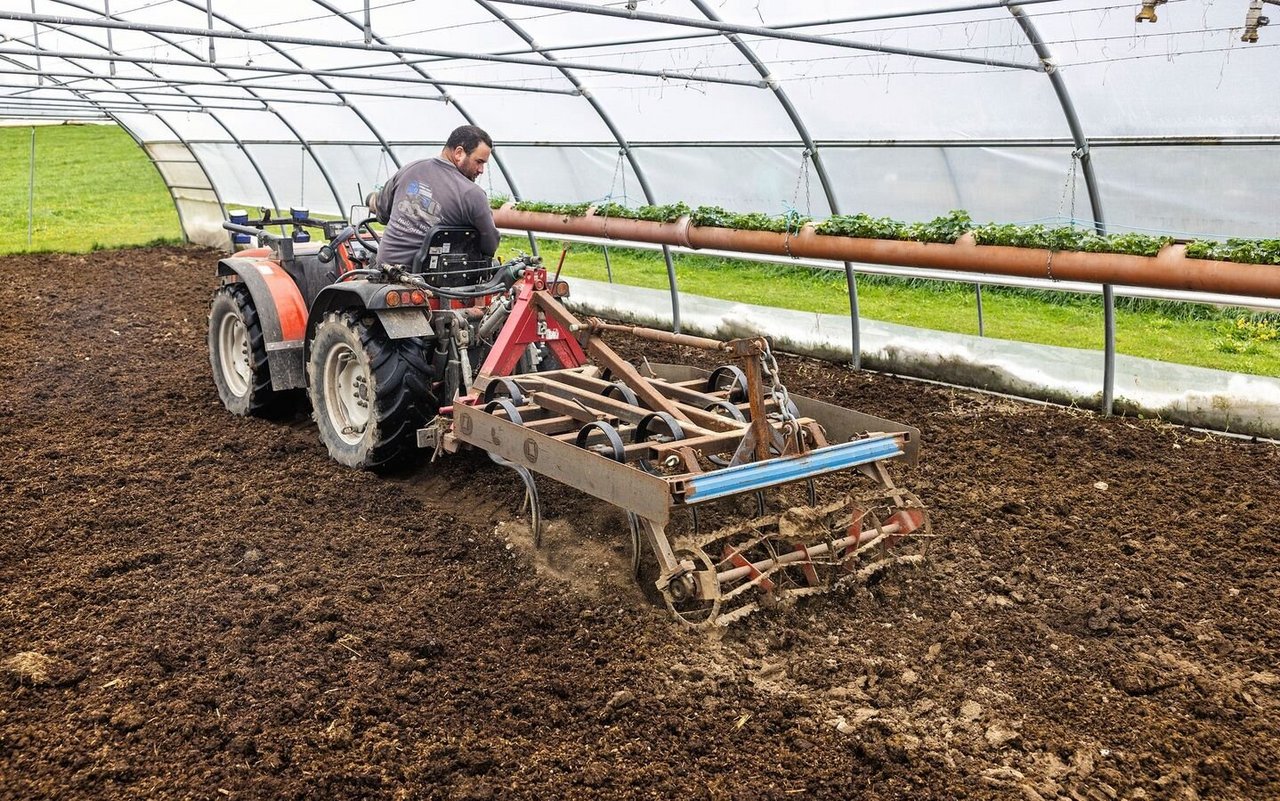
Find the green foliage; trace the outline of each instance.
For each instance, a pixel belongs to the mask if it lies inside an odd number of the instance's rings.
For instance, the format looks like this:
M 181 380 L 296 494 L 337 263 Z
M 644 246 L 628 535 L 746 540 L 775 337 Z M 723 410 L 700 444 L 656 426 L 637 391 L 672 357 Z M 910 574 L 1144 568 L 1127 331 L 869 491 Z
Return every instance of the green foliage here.
M 1251 240 L 1231 238 L 1223 242 L 1211 240 L 1195 240 L 1187 244 L 1186 256 L 1190 258 L 1246 263 L 1280 265 L 1280 239 Z
M 1261 344 L 1276 341 L 1280 336 L 1280 323 L 1275 315 L 1266 315 L 1255 314 L 1246 316 L 1237 316 L 1219 320 L 1214 327 L 1216 332 L 1222 336 L 1214 342 L 1214 346 L 1219 352 L 1231 354 L 1254 354 L 1259 352 Z
M 490 196 L 489 201 L 490 208 L 495 210 L 500 208 L 512 199 L 504 194 L 498 194 L 496 195 Z
M 851 215 L 839 215 L 831 217 L 816 226 L 816 233 L 823 235 L 878 239 L 900 240 L 905 239 L 905 226 L 899 222 L 886 217 L 872 217 L 864 213 Z
M 796 232 L 811 220 L 810 218 L 794 212 L 776 216 L 759 213 L 742 213 L 730 212 L 720 206 L 700 206 L 691 213 L 691 221 L 695 226 L 729 228 L 739 230 L 767 231 L 779 233 Z
M 1101 236 L 1087 229 L 1066 226 L 1049 228 L 1041 225 L 1023 226 L 1008 224 L 988 224 L 972 229 L 976 244 L 1045 249 L 1055 251 L 1069 251 L 1113 253 L 1147 256 L 1155 256 L 1161 248 L 1172 243 L 1172 237 L 1157 237 L 1135 233 L 1127 233 Z
M 591 204 L 585 203 L 568 204 L 564 203 L 553 203 L 523 200 L 514 204 L 514 210 L 522 211 L 546 213 L 569 217 L 581 217 L 585 215 Z
M 597 206 L 594 212 L 595 216 L 639 220 L 654 222 L 673 222 L 684 216 L 690 214 L 691 208 L 683 202 L 665 205 L 645 205 L 635 209 L 613 202 L 607 202 Z
M 1161 249 L 1173 243 L 1173 237 L 1158 237 L 1130 232 L 1113 234 L 1101 238 L 1105 243 L 1094 252 L 1105 252 L 1144 256 L 1156 256 Z
M 962 236 L 973 228 L 973 221 L 967 211 L 961 210 L 953 210 L 946 215 L 938 217 L 928 223 L 915 223 L 905 226 L 904 233 L 906 239 L 923 242 L 953 244 Z

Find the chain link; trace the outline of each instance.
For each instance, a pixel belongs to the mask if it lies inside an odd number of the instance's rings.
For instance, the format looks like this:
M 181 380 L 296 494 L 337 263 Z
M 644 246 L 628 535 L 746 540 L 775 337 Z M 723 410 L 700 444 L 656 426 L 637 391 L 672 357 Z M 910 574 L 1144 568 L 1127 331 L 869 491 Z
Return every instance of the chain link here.
M 787 388 L 781 382 L 779 376 L 779 369 L 768 339 L 764 337 L 763 344 L 762 361 L 764 368 L 770 379 L 770 395 L 777 405 L 779 413 L 786 422 L 794 423 L 796 419 Z

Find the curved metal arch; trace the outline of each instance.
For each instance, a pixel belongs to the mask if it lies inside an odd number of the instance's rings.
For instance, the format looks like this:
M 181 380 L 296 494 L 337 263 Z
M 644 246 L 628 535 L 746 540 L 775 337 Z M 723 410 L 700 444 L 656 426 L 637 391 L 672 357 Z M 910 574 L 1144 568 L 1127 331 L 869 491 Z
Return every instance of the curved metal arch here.
M 210 117 L 228 134 L 239 149 L 243 152 L 258 176 L 273 205 L 279 209 L 278 202 L 270 184 L 260 166 L 235 133 L 215 112 L 207 111 Z M 216 184 L 209 177 L 209 173 L 203 162 L 196 153 L 188 148 L 193 158 L 202 170 L 220 205 L 225 211 L 226 205 Z M 103 48 L 101 44 L 83 35 L 65 29 L 59 32 L 102 49 L 109 55 L 121 56 L 113 47 Z M 70 0 L 54 0 L 59 3 L 88 12 L 97 13 L 96 10 Z M 184 141 L 182 136 L 158 113 L 151 111 L 173 134 L 178 141 Z M 172 42 L 157 34 L 158 38 L 182 52 L 195 56 L 195 54 L 177 42 Z M 145 144 L 126 126 L 113 116 L 119 126 L 128 132 L 146 153 Z M 150 111 L 152 107 L 144 101 L 139 101 L 135 93 L 130 92 L 126 89 L 119 89 L 120 92 L 127 95 Z M 141 70 L 162 81 L 167 80 L 154 70 L 142 65 L 136 65 Z M 186 98 L 186 93 L 182 88 L 175 85 L 174 90 Z M 63 58 L 68 63 L 84 69 L 81 65 L 77 64 L 71 59 Z M 115 82 L 108 78 L 101 78 L 115 87 Z M 176 210 L 178 208 L 177 199 L 171 192 Z M 266 108 L 266 101 L 257 99 Z M 179 210 L 180 222 L 182 216 Z M 185 223 L 183 229 L 185 237 Z
M 1099 235 L 1106 235 L 1106 226 L 1097 182 L 1092 165 L 1089 142 L 1078 117 L 1070 94 L 1049 49 L 1040 36 L 1033 22 L 1021 7 L 1006 1 L 1006 5 L 1041 61 L 1044 72 L 1050 81 L 1071 133 L 1075 148 L 1072 156 L 1080 161 L 1090 203 L 1094 227 Z M 1109 417 L 1113 410 L 1115 373 L 1115 354 L 1116 350 L 1114 308 L 1114 291 L 1111 284 L 1103 284 L 1104 315 L 1104 367 L 1102 412 Z
M 784 111 L 803 142 L 807 156 L 811 159 L 827 200 L 832 215 L 841 213 L 834 187 L 818 149 L 803 119 L 785 91 L 756 53 L 745 44 L 738 33 L 723 31 L 722 35 L 742 54 L 760 75 Z M 860 324 L 856 283 L 856 278 L 850 261 L 844 263 L 850 306 L 852 337 L 851 344 L 852 364 L 855 369 L 860 369 Z M 702 0 L 691 0 L 692 4 L 711 21 L 720 22 L 722 18 Z
M 397 54 L 398 60 L 430 83 L 446 101 L 452 105 L 468 124 L 478 125 L 478 121 L 447 92 L 442 84 L 437 83 L 427 72 L 418 65 Z M 365 22 L 357 22 L 346 13 L 341 11 L 325 0 L 312 0 L 317 4 L 334 14 L 368 35 L 371 41 L 375 41 L 384 46 L 389 46 L 384 38 L 374 33 L 371 23 L 366 26 Z M 515 200 L 521 200 L 521 194 L 510 170 L 496 151 L 491 156 L 492 161 L 500 171 Z M 528 237 L 533 255 L 538 255 L 538 247 L 535 235 L 529 231 Z M 397 156 L 389 148 L 385 151 L 390 155 L 397 168 L 402 166 Z
M 264 105 L 287 127 L 314 161 L 324 178 L 340 210 L 344 207 L 341 196 L 333 180 L 323 162 L 307 140 L 303 138 L 294 126 L 268 104 Z M 312 76 L 315 80 L 331 91 L 344 102 L 376 138 L 385 150 L 389 150 L 388 144 L 381 134 L 350 101 L 323 78 Z M 248 33 L 248 29 L 232 21 L 224 15 L 212 11 L 211 3 L 202 9 L 192 0 L 178 0 L 184 5 L 196 10 L 205 10 L 211 18 L 219 20 L 237 30 Z M 304 70 L 306 66 L 273 43 L 266 42 L 267 47 L 288 62 Z M 252 88 L 247 86 L 240 86 L 243 90 L 257 97 Z
M 72 93 L 83 102 L 97 109 L 106 117 L 114 121 L 122 130 L 126 131 L 144 153 L 162 179 L 164 177 L 154 159 L 146 149 L 144 143 L 126 126 L 121 124 L 115 112 L 106 111 L 104 105 L 72 87 L 61 84 L 58 80 L 45 75 L 50 80 L 52 87 Z M 0 55 L 0 60 L 9 63 L 26 70 L 37 76 L 44 75 L 42 70 L 12 58 L 8 55 Z M 184 237 L 186 236 L 186 228 L 182 210 L 177 202 L 177 198 L 172 189 L 166 181 L 166 187 L 169 191 Z M 179 138 L 176 130 L 171 127 L 163 118 L 159 118 L 161 123 Z M 44 49 L 31 45 L 33 49 L 33 55 L 37 55 Z M 136 102 L 145 107 L 150 108 L 144 103 L 129 95 Z M 221 205 L 221 198 L 214 187 L 215 196 Z M 205 170 L 204 165 L 196 158 L 201 170 Z M 123 94 L 128 94 L 127 90 L 118 90 Z
M 554 54 L 538 46 L 534 38 L 517 23 L 496 8 L 490 0 L 475 0 L 475 2 L 495 17 L 529 45 L 530 49 L 536 52 L 553 65 L 580 93 L 614 137 L 637 178 L 648 204 L 655 204 L 655 198 L 646 176 L 635 157 L 630 145 L 618 129 L 609 114 L 566 66 L 560 65 Z M 679 333 L 681 329 L 681 322 L 678 290 L 674 266 L 669 246 L 663 243 L 662 251 L 667 269 L 672 307 L 673 331 Z
M 169 191 L 183 236 L 189 241 L 185 217 L 176 193 L 166 178 L 143 141 L 127 126 L 121 123 L 117 112 L 106 111 L 105 106 L 74 87 L 57 84 L 59 88 L 72 93 L 83 101 L 98 109 L 106 116 L 114 121 L 122 130 L 126 131 L 146 156 L 161 177 Z M 152 104 L 140 99 L 127 89 L 119 88 L 108 78 L 100 78 L 111 85 L 119 93 L 126 96 L 153 115 L 181 142 L 181 137 L 175 128 L 157 112 L 153 108 Z M 208 171 L 200 157 L 188 148 L 194 161 L 204 175 L 219 206 L 225 209 L 225 204 L 215 183 L 209 179 Z M 100 48 L 101 44 L 75 32 L 63 31 L 62 33 Z M 31 70 L 31 67 L 18 60 L 4 56 L 4 60 L 24 69 Z M 94 11 L 65 0 L 54 0 L 86 11 Z M 91 72 L 86 68 L 68 59 L 62 59 L 71 66 Z M 35 54 L 46 50 L 34 44 L 30 44 Z M 207 112 L 212 117 L 217 118 L 211 112 Z M 44 71 L 37 71 L 38 76 Z
M 295 138 L 310 156 L 322 175 L 338 207 L 342 207 L 341 198 L 333 181 L 323 163 L 311 148 L 309 143 L 301 136 L 299 131 L 267 102 L 257 95 L 253 87 L 240 87 L 248 94 L 263 105 L 263 109 L 274 116 L 293 134 Z M 231 130 L 215 115 L 210 114 L 218 123 L 233 139 L 251 161 L 263 182 L 269 196 L 274 204 L 278 203 L 271 186 L 249 152 Z M 167 39 L 158 32 L 149 29 L 140 31 L 197 59 L 200 57 L 179 43 Z M 107 52 L 113 52 L 103 48 L 101 44 L 81 35 L 69 31 L 61 28 L 60 32 L 81 40 Z M 54 0 L 56 1 L 92 13 L 104 18 L 103 12 L 77 5 L 67 0 Z M 226 72 L 218 67 L 205 64 L 201 64 L 192 66 L 202 66 L 226 76 Z M 186 141 L 172 126 L 165 122 L 165 126 L 171 130 L 178 141 Z M 167 80 L 153 70 L 147 69 L 145 70 L 160 80 Z M 134 97 L 135 102 L 139 102 L 141 106 L 150 110 L 150 106 Z M 225 207 L 215 187 L 215 196 L 219 196 L 219 203 Z M 180 0 L 187 5 L 191 5 L 190 0 Z M 112 53 L 124 60 L 124 56 L 118 53 Z M 228 24 L 238 28 L 235 24 L 223 19 Z M 214 182 L 210 181 L 210 186 L 215 186 Z M 70 63 L 74 63 L 69 59 L 63 58 Z M 206 179 L 209 173 L 205 169 Z M 182 90 L 175 86 L 176 91 Z M 123 94 L 128 90 L 121 90 Z M 157 112 L 150 112 L 159 116 Z M 200 169 L 204 169 L 203 162 Z M 288 60 L 288 56 L 283 56 Z

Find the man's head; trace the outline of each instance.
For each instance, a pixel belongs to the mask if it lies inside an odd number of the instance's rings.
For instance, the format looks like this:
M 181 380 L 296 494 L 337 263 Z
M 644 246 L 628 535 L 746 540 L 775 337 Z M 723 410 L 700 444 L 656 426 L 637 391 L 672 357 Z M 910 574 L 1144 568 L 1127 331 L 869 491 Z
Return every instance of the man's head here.
M 455 165 L 468 179 L 475 181 L 484 171 L 490 157 L 493 144 L 491 138 L 484 130 L 472 125 L 465 125 L 457 128 L 450 134 L 442 151 L 441 157 Z

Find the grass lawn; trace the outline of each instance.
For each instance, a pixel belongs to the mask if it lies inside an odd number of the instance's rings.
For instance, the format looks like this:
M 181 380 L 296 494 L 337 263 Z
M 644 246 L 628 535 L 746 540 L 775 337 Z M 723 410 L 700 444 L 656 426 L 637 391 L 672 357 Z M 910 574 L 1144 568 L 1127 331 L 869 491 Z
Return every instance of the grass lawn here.
M 133 139 L 116 126 L 86 125 L 35 126 L 35 174 L 31 240 L 28 244 L 28 225 L 32 127 L 0 127 L 0 254 L 27 251 L 81 252 L 98 248 L 145 244 L 156 240 L 183 241 L 176 210 L 159 173 Z
M 179 221 L 162 179 L 141 149 L 124 131 L 112 126 L 37 126 L 34 225 L 31 244 L 27 243 L 31 127 L 0 128 L 0 254 L 36 250 L 76 251 L 181 240 Z M 1116 324 L 1118 351 L 1130 355 L 1245 373 L 1280 375 L 1280 316 L 1195 305 L 1119 301 Z M 848 298 L 842 271 L 827 272 L 694 255 L 676 255 L 677 281 L 681 291 L 737 301 L 831 314 L 848 314 Z M 988 337 L 1100 350 L 1103 345 L 1101 297 L 986 287 L 983 293 L 985 333 Z M 977 334 L 976 304 L 972 285 L 863 275 L 858 280 L 860 312 L 864 318 L 951 332 Z M 666 269 L 660 253 L 610 246 L 609 256 L 615 282 L 666 290 Z M 574 244 L 563 274 L 607 280 L 603 248 Z M 503 243 L 501 256 L 528 249 L 527 239 L 511 237 Z M 558 258 L 561 243 L 547 239 L 541 244 L 549 266 Z
M 1280 376 L 1280 316 L 1258 314 L 1238 309 L 1218 309 L 1200 305 L 1118 299 L 1116 313 L 1117 350 L 1123 354 L 1244 373 Z M 833 314 L 850 313 L 843 271 L 825 272 L 675 253 L 677 281 L 680 291 L 742 302 Z M 983 314 L 986 337 L 1098 350 L 1104 345 L 1102 296 L 1034 291 L 988 286 L 983 289 Z M 858 279 L 859 312 L 864 318 L 956 333 L 978 334 L 975 294 L 970 284 L 905 279 L 863 274 Z M 665 264 L 659 252 L 609 247 L 609 261 L 615 282 L 664 290 L 668 286 Z M 564 276 L 608 280 L 602 249 L 573 242 L 563 270 Z M 540 239 L 540 248 L 549 266 L 558 260 L 562 242 Z M 528 249 L 527 239 L 514 237 L 505 240 L 501 254 Z

